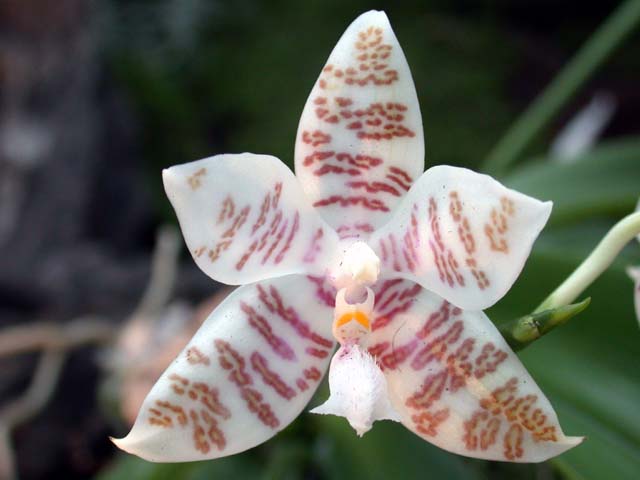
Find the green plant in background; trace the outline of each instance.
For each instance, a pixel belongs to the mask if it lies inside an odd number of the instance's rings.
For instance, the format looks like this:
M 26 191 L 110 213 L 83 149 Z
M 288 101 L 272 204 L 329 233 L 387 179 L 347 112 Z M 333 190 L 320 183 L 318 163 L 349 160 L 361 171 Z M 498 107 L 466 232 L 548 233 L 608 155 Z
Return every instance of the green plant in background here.
M 640 429 L 635 404 L 640 397 L 638 370 L 638 335 L 630 302 L 621 292 L 632 292 L 622 273 L 624 264 L 638 263 L 637 251 L 625 251 L 589 293 L 594 302 L 580 321 L 572 322 L 534 347 L 523 352 L 523 360 L 558 407 L 559 415 L 568 430 L 586 433 L 590 441 L 552 461 L 554 465 L 566 478 L 632 478 L 640 468 Z M 617 216 L 632 209 L 637 200 L 640 181 L 639 140 L 630 139 L 601 146 L 569 166 L 539 160 L 512 170 L 504 178 L 506 184 L 536 197 L 553 199 L 555 204 L 551 224 L 556 226 L 543 236 L 522 277 L 511 293 L 491 311 L 492 317 L 506 319 L 519 317 L 525 304 L 531 307 L 557 284 L 572 286 L 571 275 L 566 283 L 562 280 L 609 229 L 609 222 L 604 216 Z M 306 419 L 305 425 L 295 425 L 264 451 L 216 462 L 212 465 L 197 464 L 186 467 L 143 466 L 128 459 L 120 468 L 125 473 L 130 468 L 148 469 L 148 477 L 176 474 L 189 478 L 235 471 L 250 477 L 261 475 L 298 478 L 307 473 L 334 478 L 366 476 L 382 478 L 401 472 L 416 477 L 425 471 L 453 478 L 482 478 L 491 468 L 492 476 L 528 475 L 530 470 L 499 467 L 457 459 L 416 443 L 413 437 L 385 425 L 380 433 L 372 432 L 358 445 L 338 423 Z M 493 154 L 489 164 L 502 171 L 517 159 L 528 143 L 577 89 L 592 69 L 596 67 L 635 24 L 640 13 L 639 2 L 629 1 L 624 4 L 589 43 L 586 49 L 550 89 L 555 94 L 543 93 L 545 107 L 533 108 L 535 120 L 519 122 L 501 145 L 512 145 L 506 154 Z M 557 310 L 535 313 L 501 325 L 504 335 L 526 344 L 532 339 L 530 325 L 541 326 L 542 334 L 548 329 L 544 326 L 565 321 L 566 304 L 574 299 L 562 294 L 561 301 L 546 306 Z M 295 439 L 310 439 L 313 448 L 301 450 Z M 581 283 L 578 293 L 598 275 L 591 275 L 590 281 Z M 638 217 L 629 217 L 624 225 L 636 223 Z M 634 231 L 624 229 L 628 241 Z M 569 309 L 573 314 L 584 305 Z M 587 260 L 585 269 L 594 272 Z M 304 430 L 312 425 L 316 431 Z M 500 146 L 495 152 L 506 151 Z

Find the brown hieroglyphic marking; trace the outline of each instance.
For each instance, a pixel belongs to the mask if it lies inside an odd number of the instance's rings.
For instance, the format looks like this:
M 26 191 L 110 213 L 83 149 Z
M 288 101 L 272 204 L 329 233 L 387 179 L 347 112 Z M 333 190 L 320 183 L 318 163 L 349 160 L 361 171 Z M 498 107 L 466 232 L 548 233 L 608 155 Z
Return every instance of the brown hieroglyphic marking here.
M 291 399 L 297 394 L 278 374 L 278 373 L 270 369 L 267 360 L 263 355 L 256 351 L 254 351 L 250 358 L 252 367 L 261 377 L 265 384 L 273 388 L 276 393 L 287 400 Z
M 415 273 L 421 262 L 418 248 L 419 249 L 421 242 L 418 220 L 418 206 L 414 204 L 412 210 L 409 224 L 405 227 L 405 231 L 402 237 L 402 241 L 398 241 L 394 233 L 390 233 L 385 237 L 381 237 L 378 242 L 383 264 L 388 266 L 399 273 L 406 270 Z
M 218 450 L 222 451 L 226 445 L 226 439 L 223 432 L 218 426 L 218 421 L 204 410 L 198 412 L 194 410 L 190 410 L 190 417 L 194 427 L 193 436 L 195 448 L 204 454 L 208 453 L 211 449 L 209 441 L 218 448 Z M 201 418 L 205 426 L 203 427 L 200 420 Z M 206 433 L 205 428 L 207 428 Z
M 327 279 L 326 277 L 314 276 L 307 276 L 308 280 L 315 285 L 315 297 L 320 303 L 325 305 L 331 308 L 335 308 L 335 302 L 336 290 Z
M 320 381 L 322 377 L 322 372 L 315 367 L 311 367 L 304 370 L 303 373 L 304 378 L 299 378 L 296 380 L 296 384 L 300 390 L 302 392 L 306 391 L 309 387 L 309 383 L 305 380 L 309 380 L 311 382 L 316 382 L 316 383 Z
M 230 219 L 234 216 L 235 210 L 235 203 L 233 199 L 228 195 L 223 201 L 221 210 L 218 216 L 217 223 L 218 225 Z
M 193 365 L 198 364 L 202 364 L 208 366 L 210 365 L 210 361 L 209 357 L 200 351 L 197 347 L 193 346 L 188 348 L 186 352 L 187 362 Z
M 496 442 L 498 432 L 502 421 L 498 418 L 490 416 L 489 412 L 482 410 L 474 412 L 470 420 L 466 421 L 464 425 L 465 431 L 464 440 L 466 448 L 473 451 L 479 448 L 484 451 Z
M 317 255 L 321 252 L 321 247 L 320 242 L 324 234 L 324 230 L 320 226 L 316 231 L 312 237 L 310 244 L 303 257 L 303 262 L 308 263 L 313 263 L 316 259 Z
M 418 346 L 418 340 L 414 339 L 404 345 L 393 347 L 389 353 L 380 356 L 378 362 L 382 370 L 390 369 L 392 370 L 398 368 L 396 367 L 406 361 L 415 351 Z
M 414 272 L 420 264 L 420 257 L 418 253 L 418 250 L 421 244 L 421 241 L 418 222 L 418 206 L 414 203 L 410 219 L 410 223 L 406 228 L 403 238 L 403 244 L 402 251 L 404 259 L 410 271 Z
M 372 346 L 370 351 L 375 357 L 380 367 L 388 375 L 408 364 L 416 373 L 425 372 L 417 389 L 406 396 L 404 403 L 409 408 L 416 432 L 426 436 L 437 436 L 438 426 L 449 418 L 449 411 L 439 403 L 443 396 L 453 394 L 466 387 L 468 382 L 474 382 L 497 370 L 498 366 L 507 359 L 507 353 L 499 348 L 492 342 L 482 342 L 467 333 L 462 319 L 463 311 L 444 300 L 424 321 L 407 340 L 399 343 L 385 341 Z M 377 296 L 376 308 L 381 303 L 385 310 L 401 309 L 406 312 L 414 303 L 413 297 L 419 293 L 419 289 L 402 288 L 413 284 L 407 281 L 389 280 L 384 283 Z M 402 315 L 379 321 L 379 328 L 386 328 L 379 336 L 398 331 L 401 327 Z
M 314 147 L 325 144 L 329 144 L 331 141 L 331 136 L 328 134 L 318 130 L 311 132 L 305 130 L 302 133 L 302 142 L 311 146 Z
M 414 422 L 416 430 L 423 435 L 432 436 L 437 435 L 437 429 L 441 423 L 448 419 L 450 413 L 448 407 L 434 412 L 425 411 L 412 415 L 412 421 Z
M 296 359 L 295 353 L 289 344 L 285 340 L 274 333 L 271 325 L 267 318 L 260 314 L 250 305 L 244 302 L 240 302 L 240 309 L 246 314 L 249 325 L 257 331 L 261 335 L 276 354 L 286 360 L 292 361 Z
M 293 307 L 285 305 L 283 298 L 278 289 L 271 285 L 268 290 L 264 285 L 257 285 L 260 301 L 267 309 L 271 313 L 275 315 L 283 321 L 291 326 L 297 335 L 312 344 L 304 350 L 311 355 L 321 358 L 325 358 L 333 347 L 333 342 L 317 333 L 311 328 L 310 324 L 304 321 Z
M 228 419 L 231 415 L 229 409 L 220 401 L 218 388 L 210 387 L 206 384 L 202 382 L 191 382 L 186 378 L 174 373 L 169 376 L 171 383 L 171 388 L 177 395 L 182 396 L 186 395 L 191 401 L 198 402 L 211 412 L 222 417 L 224 419 Z
M 353 119 L 347 126 L 347 129 L 352 130 L 358 138 L 370 140 L 391 140 L 395 138 L 406 137 L 415 137 L 415 132 L 402 123 L 405 118 L 404 114 L 407 110 L 406 105 L 399 103 L 389 102 L 384 104 L 380 103 L 374 103 L 365 109 L 357 109 L 352 111 Z
M 322 359 L 326 358 L 329 354 L 329 352 L 325 350 L 319 349 L 315 347 L 306 347 L 305 352 L 311 356 L 313 356 Z
M 258 229 L 259 229 L 265 224 L 267 216 L 271 207 L 271 193 L 267 192 L 264 197 L 260 209 L 259 216 L 252 226 L 251 231 L 251 235 L 254 235 Z
M 475 365 L 474 376 L 479 379 L 483 377 L 488 373 L 493 373 L 498 365 L 507 359 L 507 353 L 498 349 L 492 343 L 488 343 L 483 346 L 480 354 L 475 361 Z
M 266 402 L 262 402 L 263 398 L 262 394 L 256 390 L 248 387 L 242 389 L 241 394 L 251 412 L 257 415 L 260 420 L 266 425 L 274 429 L 278 427 L 280 423 L 278 419 L 273 412 L 270 405 Z
M 449 195 L 450 199 L 449 210 L 450 215 L 453 221 L 457 226 L 457 231 L 460 241 L 463 245 L 466 253 L 465 263 L 470 270 L 479 288 L 483 290 L 490 285 L 489 279 L 484 271 L 478 267 L 478 263 L 476 259 L 476 239 L 470 227 L 470 223 L 468 217 L 463 214 L 463 204 L 457 191 L 452 191 Z
M 413 182 L 412 177 L 404 170 L 400 168 L 393 166 L 389 166 L 388 171 L 389 172 L 385 177 L 391 180 L 397 184 L 402 188 L 407 191 L 409 190 Z
M 228 378 L 230 381 L 240 387 L 248 385 L 252 383 L 252 379 L 247 373 L 245 367 L 245 360 L 229 343 L 220 339 L 213 341 L 219 354 L 218 360 L 221 367 L 230 372 Z
M 314 366 L 311 367 L 303 371 L 304 377 L 309 380 L 318 381 L 322 378 L 322 373 L 319 369 Z
M 361 237 L 361 236 L 370 234 L 376 229 L 370 223 L 362 222 L 355 222 L 354 224 L 348 225 L 340 225 L 336 230 L 341 240 L 342 239 L 356 237 Z
M 406 105 L 397 102 L 373 103 L 364 108 L 340 108 L 341 105 L 351 105 L 351 100 L 339 97 L 334 100 L 339 105 L 333 106 L 329 105 L 315 108 L 315 112 L 318 119 L 326 123 L 335 125 L 347 122 L 346 128 L 354 132 L 358 138 L 379 141 L 402 137 L 414 137 L 416 133 L 403 123 L 405 119 L 405 112 L 409 109 Z
M 296 381 L 296 385 L 297 385 L 301 392 L 308 390 L 309 386 L 307 382 L 303 379 L 302 378 L 298 378 Z
M 246 221 L 251 207 L 246 206 L 234 217 L 236 207 L 234 201 L 228 196 L 224 201 L 222 209 L 218 217 L 218 224 L 225 224 L 231 219 L 231 225 L 222 233 L 221 238 L 212 249 L 209 249 L 208 255 L 212 263 L 218 260 L 223 252 L 227 250 L 233 242 L 236 234 L 242 227 Z
M 155 425 L 172 428 L 174 425 L 173 420 L 175 419 L 179 425 L 183 426 L 187 424 L 187 417 L 182 407 L 168 401 L 156 400 L 155 404 L 157 408 L 152 407 L 148 409 L 150 414 L 149 421 L 150 425 Z
M 401 196 L 401 192 L 395 187 L 384 182 L 374 181 L 346 181 L 346 186 L 354 190 L 361 189 L 368 193 L 372 193 L 374 194 L 383 192 L 388 193 L 395 196 Z
M 522 427 L 517 424 L 511 424 L 503 440 L 505 458 L 512 460 L 516 458 L 521 458 L 524 452 L 522 445 L 523 439 L 523 434 Z
M 461 286 L 465 285 L 464 278 L 459 270 L 460 266 L 452 251 L 444 243 L 440 227 L 440 219 L 437 202 L 433 197 L 429 197 L 428 212 L 431 230 L 431 236 L 429 243 L 434 259 L 439 276 L 441 282 L 446 283 L 452 288 L 457 284 Z
M 283 208 L 279 208 L 283 186 L 283 182 L 276 182 L 271 190 L 267 191 L 261 201 L 257 217 L 251 226 L 248 236 L 249 245 L 240 255 L 236 262 L 235 267 L 238 271 L 242 270 L 253 255 L 263 254 L 259 262 L 263 265 L 270 261 L 274 264 L 279 264 L 284 259 L 291 248 L 300 227 L 299 213 L 296 209 L 289 216 L 285 216 Z M 222 234 L 220 240 L 207 252 L 210 259 L 213 263 L 231 246 L 237 233 L 246 223 L 251 207 L 247 205 L 236 214 L 237 208 L 233 199 L 228 195 L 223 202 L 218 217 L 217 224 L 227 228 Z M 204 251 L 205 247 L 199 247 L 193 253 L 198 258 Z M 322 245 L 318 244 L 316 250 L 320 251 Z
M 204 455 L 209 452 L 213 443 L 221 452 L 226 446 L 226 437 L 219 426 L 219 421 L 213 415 L 227 421 L 231 416 L 229 409 L 220 401 L 218 389 L 201 382 L 192 382 L 186 378 L 174 373 L 169 376 L 173 392 L 183 398 L 180 402 L 191 402 L 192 408 L 188 409 L 174 402 L 163 400 L 155 400 L 155 406 L 148 409 L 149 417 L 148 421 L 152 425 L 173 429 L 176 424 L 182 427 L 188 426 L 190 420 L 193 433 L 194 447 Z
M 382 342 L 377 343 L 369 347 L 368 346 L 368 351 L 371 356 L 377 359 L 390 347 L 390 342 L 386 341 L 382 341 Z
M 194 190 L 198 189 L 201 185 L 201 177 L 203 177 L 206 173 L 206 169 L 203 167 L 196 171 L 195 173 L 188 177 L 187 181 L 191 189 Z
M 280 425 L 280 422 L 273 411 L 270 404 L 263 400 L 262 394 L 250 386 L 254 383 L 251 377 L 245 370 L 246 360 L 227 342 L 217 338 L 214 343 L 219 355 L 218 359 L 221 367 L 230 372 L 228 378 L 233 383 L 239 388 L 241 396 L 245 402 L 249 411 L 255 414 L 262 423 L 274 429 Z
M 509 246 L 506 235 L 509 229 L 509 223 L 508 219 L 515 214 L 514 202 L 510 199 L 504 196 L 500 198 L 500 205 L 499 209 L 493 207 L 490 214 L 490 221 L 485 224 L 484 230 L 485 234 L 489 240 L 491 250 L 504 253 L 509 253 Z
M 400 279 L 394 279 L 384 281 L 379 283 L 379 287 L 374 290 L 376 300 L 373 317 L 372 328 L 372 332 L 388 326 L 399 315 L 408 311 L 414 303 L 415 299 L 422 289 L 419 285 L 412 282 L 404 281 Z
M 284 208 L 278 208 L 283 186 L 282 182 L 277 182 L 271 191 L 266 192 L 260 205 L 260 211 L 256 220 L 252 225 L 249 237 L 250 244 L 241 255 L 235 266 L 238 271 L 242 270 L 254 254 L 264 253 L 259 261 L 263 265 L 270 261 L 277 265 L 285 258 L 292 245 L 295 238 L 299 231 L 300 223 L 299 211 L 295 210 L 289 217 L 285 217 Z M 315 245 L 316 255 L 321 251 L 321 246 L 319 242 Z
M 360 206 L 368 210 L 388 212 L 390 211 L 389 207 L 382 201 L 378 199 L 373 199 L 363 196 L 352 196 L 333 195 L 319 200 L 313 203 L 313 207 L 321 207 L 339 204 L 341 207 L 352 206 Z
M 312 146 L 302 161 L 302 166 L 309 169 L 310 173 L 318 177 L 328 177 L 326 181 L 339 183 L 335 188 L 326 189 L 326 195 L 315 199 L 314 206 L 318 208 L 327 207 L 332 209 L 356 207 L 375 212 L 389 212 L 398 199 L 408 190 L 412 182 L 411 176 L 404 169 L 394 166 L 384 165 L 384 159 L 373 156 L 332 149 L 329 135 L 320 130 L 315 130 L 317 138 L 321 135 L 328 140 L 317 144 L 322 146 L 317 148 L 308 131 L 303 131 L 303 142 Z M 391 140 L 397 137 L 411 137 L 416 135 L 404 124 L 407 108 L 404 104 L 392 102 L 382 103 L 372 103 L 362 108 L 355 107 L 352 97 L 330 97 L 322 95 L 314 98 L 313 102 L 315 114 L 320 121 L 333 126 L 340 125 L 351 131 L 359 138 L 365 140 Z M 339 231 L 341 238 L 360 236 L 367 232 L 354 230 L 352 225 L 341 225 L 342 229 L 349 228 L 349 232 Z
M 555 426 L 550 424 L 547 417 L 540 408 L 534 408 L 538 400 L 537 395 L 518 395 L 518 379 L 513 377 L 479 401 L 480 408 L 474 412 L 469 420 L 464 423 L 465 432 L 463 440 L 467 449 L 472 451 L 478 449 L 485 450 L 496 443 L 499 431 L 504 421 L 506 425 L 506 431 L 503 435 L 503 452 L 506 459 L 511 460 L 522 457 L 524 453 L 523 444 L 523 437 L 525 432 L 529 433 L 535 442 L 546 441 L 557 441 L 557 430 Z
M 303 162 L 303 166 L 310 167 L 315 164 L 323 165 L 312 173 L 317 176 L 322 176 L 331 173 L 345 173 L 351 176 L 356 176 L 380 165 L 384 162 L 381 158 L 358 154 L 353 155 L 346 152 L 336 152 L 332 150 L 326 150 L 324 151 L 314 151 L 305 157 Z M 329 160 L 335 160 L 339 164 L 330 164 Z
M 377 85 L 389 85 L 398 80 L 398 71 L 389 67 L 389 59 L 391 55 L 392 46 L 383 42 L 383 32 L 381 28 L 372 26 L 360 32 L 354 46 L 354 64 L 344 69 L 337 68 L 330 64 L 325 66 L 318 82 L 320 89 L 326 89 L 343 82 L 348 85 L 363 86 L 370 84 Z

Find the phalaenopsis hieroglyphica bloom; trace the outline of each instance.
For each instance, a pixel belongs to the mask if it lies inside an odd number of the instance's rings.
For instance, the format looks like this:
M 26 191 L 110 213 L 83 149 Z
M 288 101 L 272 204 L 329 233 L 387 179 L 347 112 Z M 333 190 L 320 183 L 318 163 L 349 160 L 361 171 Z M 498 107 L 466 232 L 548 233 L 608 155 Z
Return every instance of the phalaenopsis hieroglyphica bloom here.
M 517 279 L 535 239 L 549 217 L 552 206 L 506 188 L 491 178 L 462 168 L 436 166 L 423 173 L 424 142 L 418 100 L 406 60 L 384 13 L 372 11 L 358 17 L 339 40 L 311 93 L 302 114 L 295 144 L 295 175 L 275 157 L 251 154 L 225 154 L 170 168 L 163 173 L 165 189 L 177 213 L 187 245 L 200 269 L 219 282 L 241 285 L 212 314 L 151 390 L 130 433 L 116 445 L 152 461 L 187 461 L 221 457 L 244 451 L 267 440 L 292 422 L 306 406 L 330 364 L 330 398 L 313 412 L 345 416 L 360 436 L 378 419 L 395 419 L 426 440 L 454 453 L 487 459 L 537 463 L 579 444 L 581 438 L 564 436 L 552 406 L 482 310 L 496 303 Z

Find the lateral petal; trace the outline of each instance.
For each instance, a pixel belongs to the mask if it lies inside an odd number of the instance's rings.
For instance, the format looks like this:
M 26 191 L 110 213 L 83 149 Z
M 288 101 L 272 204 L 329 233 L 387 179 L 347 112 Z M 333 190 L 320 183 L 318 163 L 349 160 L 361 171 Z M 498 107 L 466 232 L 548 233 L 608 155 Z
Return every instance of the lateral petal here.
M 214 280 L 229 284 L 244 284 L 268 278 L 297 273 L 323 274 L 337 246 L 338 236 L 320 217 L 310 205 L 293 173 L 279 160 L 272 156 L 244 153 L 219 155 L 169 168 L 163 172 L 165 190 L 177 214 L 188 248 L 199 267 Z
M 420 177 L 398 208 L 391 221 L 371 236 L 369 243 L 381 260 L 382 275 L 409 279 L 436 293 L 462 309 L 481 310 L 494 304 L 507 292 L 520 273 L 535 240 L 547 221 L 551 211 L 551 202 L 542 202 L 505 187 L 491 177 L 473 172 L 467 169 L 447 166 L 439 166 L 431 168 Z
M 342 237 L 365 237 L 388 220 L 389 214 L 424 169 L 424 145 L 421 114 L 415 89 L 406 59 L 384 12 L 370 11 L 358 17 L 347 29 L 336 45 L 311 92 L 303 111 L 297 133 L 295 156 L 295 170 L 307 195 L 330 225 L 334 227 Z
M 401 416 L 404 425 L 418 435 L 439 447 L 458 454 L 484 459 L 519 462 L 540 462 L 557 455 L 579 444 L 583 437 L 565 437 L 552 406 L 486 315 L 481 312 L 464 311 L 423 288 L 405 307 L 406 300 L 397 296 L 388 303 L 374 321 L 368 350 L 375 356 L 386 377 L 394 406 Z M 394 291 L 412 291 L 410 282 L 404 281 L 390 287 L 386 295 L 389 299 Z
M 331 334 L 332 307 L 318 291 L 318 284 L 303 276 L 293 275 L 241 287 L 228 297 L 210 316 L 148 394 L 131 431 L 125 438 L 113 441 L 119 448 L 151 461 L 176 462 L 217 458 L 241 452 L 265 441 L 292 422 L 307 404 L 326 370 L 334 344 Z

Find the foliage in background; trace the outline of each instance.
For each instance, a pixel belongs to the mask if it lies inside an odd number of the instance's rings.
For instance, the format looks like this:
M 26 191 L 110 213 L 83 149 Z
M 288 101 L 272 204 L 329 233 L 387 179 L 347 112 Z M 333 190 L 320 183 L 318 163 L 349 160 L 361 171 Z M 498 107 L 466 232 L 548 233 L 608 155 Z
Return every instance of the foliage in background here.
M 370 8 L 366 2 L 309 1 L 301 11 L 287 1 L 227 3 L 192 0 L 185 2 L 111 2 L 102 14 L 113 38 L 108 44 L 112 73 L 118 78 L 139 118 L 150 182 L 157 191 L 158 204 L 169 214 L 169 204 L 162 195 L 158 171 L 163 167 L 218 153 L 249 151 L 276 155 L 291 166 L 293 141 L 303 104 L 335 39 L 358 13 Z M 272 440 L 248 452 L 225 459 L 190 464 L 156 465 L 125 455 L 101 479 L 292 478 L 442 478 L 462 479 L 503 478 L 634 479 L 640 469 L 640 338 L 632 306 L 632 286 L 624 274 L 625 265 L 640 263 L 640 250 L 632 244 L 609 271 L 584 294 L 593 298 L 589 310 L 520 353 L 522 360 L 552 402 L 568 434 L 588 436 L 584 444 L 543 465 L 517 465 L 477 461 L 449 454 L 424 442 L 400 426 L 380 421 L 363 439 L 358 439 L 343 420 L 305 414 Z M 426 138 L 427 164 L 457 164 L 477 168 L 522 106 L 511 103 L 504 92 L 513 90 L 519 50 L 500 10 L 476 7 L 469 15 L 460 15 L 455 3 L 440 1 L 425 7 L 418 1 L 387 9 L 410 64 L 421 103 Z M 560 165 L 543 155 L 552 131 L 524 151 L 536 152 L 501 179 L 510 187 L 555 203 L 552 218 L 514 289 L 488 313 L 497 324 L 527 314 L 577 266 L 616 219 L 632 210 L 640 192 L 640 137 L 609 140 L 571 165 Z M 584 39 L 568 28 L 551 38 L 569 45 L 565 56 Z M 311 404 L 316 406 L 328 393 L 323 386 Z M 613 57 L 630 59 L 629 46 Z M 634 57 L 621 68 L 623 73 L 638 60 Z M 596 25 L 582 25 L 583 36 Z M 515 86 L 527 89 L 526 78 Z M 555 15 L 548 5 L 543 15 Z

